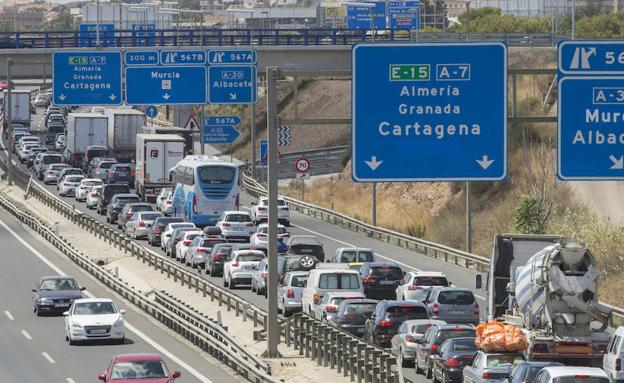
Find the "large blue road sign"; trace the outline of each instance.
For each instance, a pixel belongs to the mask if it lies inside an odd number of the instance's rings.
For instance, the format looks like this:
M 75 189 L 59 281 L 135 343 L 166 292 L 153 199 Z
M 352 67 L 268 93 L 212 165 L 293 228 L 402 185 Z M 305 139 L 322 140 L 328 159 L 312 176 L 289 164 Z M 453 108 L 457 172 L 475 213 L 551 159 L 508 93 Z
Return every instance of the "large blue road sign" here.
M 121 52 L 87 51 L 55 51 L 53 55 L 53 102 L 57 105 L 120 105 L 122 100 Z
M 208 50 L 208 60 L 209 64 L 213 65 L 234 64 L 238 64 L 247 65 L 256 64 L 257 60 L 256 50 L 229 50 L 224 49 L 220 50 Z
M 419 181 L 493 181 L 505 179 L 507 172 L 507 47 L 502 43 L 485 43 L 414 44 L 359 44 L 353 49 L 352 58 L 353 77 L 352 82 L 352 126 L 353 180 L 364 182 Z
M 231 144 L 240 136 L 240 132 L 233 127 L 228 125 L 222 126 L 217 126 L 211 125 L 209 126 L 204 126 L 204 143 L 209 144 Z
M 558 56 L 559 62 L 558 66 L 560 74 L 565 75 L 624 75 L 624 41 L 607 41 L 565 41 L 560 43 L 558 48 L 559 52 Z
M 388 1 L 388 12 L 390 16 L 389 21 L 390 25 L 389 26 L 390 29 L 420 29 L 420 0 L 414 1 Z
M 557 166 L 559 178 L 563 180 L 620 180 L 624 178 L 624 77 L 574 77 L 570 76 L 559 79 L 558 156 Z
M 386 29 L 386 21 L 385 2 L 371 2 L 376 8 L 372 8 L 360 6 L 346 6 L 347 22 L 347 29 L 360 29 L 371 30 L 371 17 L 372 17 L 375 29 Z
M 212 104 L 241 104 L 256 103 L 257 89 L 256 85 L 257 73 L 255 65 L 252 72 L 251 66 L 235 65 L 216 65 L 214 66 L 209 66 L 208 81 L 209 79 L 209 102 Z
M 216 125 L 239 125 L 241 121 L 239 117 L 237 116 L 208 116 L 210 117 L 205 117 L 203 122 L 203 126 Z
M 147 67 L 138 66 L 125 68 L 126 88 L 126 103 L 132 105 L 148 105 L 153 104 L 162 105 L 185 104 L 205 104 L 207 100 L 206 91 L 206 66 L 159 66 Z
M 98 35 L 96 31 L 97 24 L 89 23 L 80 24 L 79 43 L 79 47 L 92 47 L 96 46 Z M 111 23 L 105 23 L 103 24 L 99 24 L 99 40 L 100 46 L 105 47 L 115 46 L 115 38 L 114 33 L 115 29 L 115 25 Z
M 150 23 L 148 24 L 132 24 L 132 30 L 134 31 L 135 41 L 135 45 L 139 46 L 143 45 L 144 46 L 151 46 L 155 45 L 156 41 L 156 25 Z
M 164 50 L 160 52 L 161 56 L 161 60 L 160 60 L 163 65 L 199 65 L 206 64 L 207 61 L 206 56 L 206 50 Z

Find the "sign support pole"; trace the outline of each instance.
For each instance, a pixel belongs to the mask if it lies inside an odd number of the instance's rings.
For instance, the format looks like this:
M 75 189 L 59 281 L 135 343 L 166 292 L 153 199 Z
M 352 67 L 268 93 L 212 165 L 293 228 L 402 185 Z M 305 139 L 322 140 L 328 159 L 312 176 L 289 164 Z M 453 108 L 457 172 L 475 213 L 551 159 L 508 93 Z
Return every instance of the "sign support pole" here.
M 252 102 L 250 106 L 250 122 L 251 144 L 251 152 L 252 160 L 251 158 L 252 170 L 252 178 L 256 179 L 255 178 L 257 173 L 256 170 L 256 137 L 255 114 L 255 103 Z M 253 11 L 251 12 L 250 45 L 250 51 L 253 56 L 253 41 L 254 37 L 253 32 Z M 256 80 L 253 76 L 254 60 L 250 60 L 251 64 L 250 65 L 252 73 L 252 81 Z M 253 100 L 253 89 L 256 84 L 251 87 L 252 97 Z
M 376 227 L 377 215 L 377 209 L 376 196 L 377 192 L 376 187 L 376 183 L 372 183 L 372 189 L 371 218 L 371 224 Z
M 205 155 L 205 142 L 204 144 L 205 138 L 204 129 L 203 125 L 204 117 L 204 105 L 201 105 L 200 121 L 200 151 L 201 155 Z
M 465 186 L 466 206 L 466 252 L 471 253 L 472 251 L 472 244 L 471 221 L 471 183 L 467 181 Z
M 275 358 L 280 356 L 278 349 L 280 337 L 280 332 L 278 323 L 277 302 L 278 275 L 277 264 L 277 239 L 278 235 L 277 226 L 277 206 L 278 186 L 277 129 L 280 124 L 277 109 L 277 81 L 279 74 L 277 67 L 270 67 L 266 69 L 267 97 L 267 119 L 268 159 L 268 259 L 268 274 L 267 293 L 268 299 L 267 322 L 267 349 L 262 357 Z
M 7 176 L 7 181 L 9 186 L 12 185 L 13 178 L 12 175 L 13 169 L 12 151 L 13 147 L 13 143 L 11 131 L 12 119 L 12 83 L 11 79 L 12 75 L 12 70 L 13 62 L 12 58 L 7 58 L 7 80 L 8 84 L 7 93 L 7 101 L 6 120 L 6 127 L 8 135 L 8 146 L 7 151 L 8 155 Z
M 301 197 L 301 201 L 305 201 L 304 196 L 305 198 L 305 173 L 301 178 L 300 193 Z

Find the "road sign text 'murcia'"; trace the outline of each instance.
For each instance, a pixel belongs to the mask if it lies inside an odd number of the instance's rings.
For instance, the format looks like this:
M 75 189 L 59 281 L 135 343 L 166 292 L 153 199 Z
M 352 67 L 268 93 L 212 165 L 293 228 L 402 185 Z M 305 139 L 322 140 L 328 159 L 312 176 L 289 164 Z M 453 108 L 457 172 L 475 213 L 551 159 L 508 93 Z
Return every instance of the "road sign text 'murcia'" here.
M 362 44 L 353 49 L 353 119 L 352 134 L 353 156 L 353 177 L 356 182 L 413 181 L 493 181 L 505 178 L 507 171 L 507 48 L 502 43 L 467 43 L 463 44 L 386 44 L 382 45 Z

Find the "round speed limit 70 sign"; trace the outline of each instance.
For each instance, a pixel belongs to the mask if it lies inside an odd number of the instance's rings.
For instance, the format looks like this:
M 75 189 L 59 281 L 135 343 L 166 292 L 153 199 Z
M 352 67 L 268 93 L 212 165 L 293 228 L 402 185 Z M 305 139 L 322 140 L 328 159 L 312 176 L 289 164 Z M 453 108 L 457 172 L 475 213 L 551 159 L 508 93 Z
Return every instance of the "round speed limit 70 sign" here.
M 295 162 L 295 171 L 298 173 L 307 173 L 311 168 L 311 162 L 307 159 L 303 157 L 299 157 Z

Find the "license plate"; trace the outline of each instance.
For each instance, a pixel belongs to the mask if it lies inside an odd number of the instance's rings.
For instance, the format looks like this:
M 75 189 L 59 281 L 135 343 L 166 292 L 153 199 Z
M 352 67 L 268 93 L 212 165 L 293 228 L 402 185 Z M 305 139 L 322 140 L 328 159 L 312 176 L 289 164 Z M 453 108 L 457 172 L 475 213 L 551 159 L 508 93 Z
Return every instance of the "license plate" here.
M 69 307 L 69 303 L 57 303 L 59 304 L 55 304 L 54 307 Z
M 394 281 L 390 280 L 384 280 L 380 281 L 380 284 L 383 285 L 390 285 L 394 284 Z
M 461 311 L 450 311 L 449 313 L 452 315 L 461 315 L 464 313 Z
M 106 329 L 93 329 L 95 330 L 91 330 L 91 334 L 105 334 L 107 332 Z
M 300 249 L 299 251 L 302 253 L 311 253 L 314 251 L 310 249 Z
M 244 270 L 256 270 L 257 268 L 257 266 L 256 266 L 246 265 L 248 266 L 244 266 L 243 269 Z
M 234 230 L 237 231 L 243 231 L 243 228 L 241 227 L 235 227 Z

